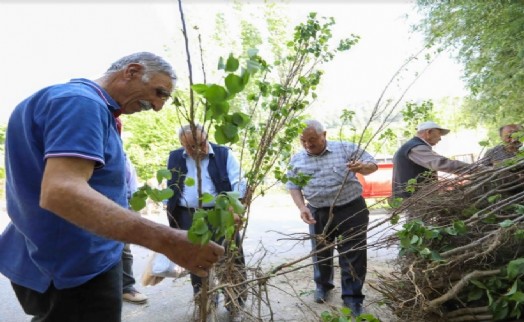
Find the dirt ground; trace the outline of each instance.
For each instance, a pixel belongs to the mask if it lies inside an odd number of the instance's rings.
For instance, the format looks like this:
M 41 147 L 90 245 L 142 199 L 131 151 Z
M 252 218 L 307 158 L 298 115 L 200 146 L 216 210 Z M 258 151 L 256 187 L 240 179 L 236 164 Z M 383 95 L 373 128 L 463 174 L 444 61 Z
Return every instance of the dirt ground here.
M 341 309 L 340 287 L 335 288 L 326 304 L 318 304 L 313 301 L 313 291 L 315 287 L 312 277 L 312 271 L 310 267 L 301 270 L 271 279 L 268 290 L 272 313 L 267 306 L 262 309 L 262 321 L 320 321 L 320 314 L 325 311 Z M 142 306 L 124 303 L 123 321 L 130 322 L 148 321 L 153 322 L 182 321 L 192 321 L 193 307 L 189 277 L 176 280 L 165 279 L 160 285 L 144 288 L 139 286 L 140 290 L 149 296 L 148 304 Z M 370 288 L 368 283 L 377 282 L 373 273 L 369 272 L 364 291 L 366 295 L 365 306 L 366 312 L 370 313 L 382 321 L 396 321 L 386 307 L 379 305 L 380 297 L 374 290 Z M 223 298 L 221 295 L 215 315 L 207 321 L 229 322 L 229 315 L 223 306 Z M 249 313 L 243 317 L 243 321 L 256 321 L 249 314 L 258 314 L 252 310 L 249 299 L 246 309 Z M 371 266 L 375 268 L 382 264 L 371 262 Z

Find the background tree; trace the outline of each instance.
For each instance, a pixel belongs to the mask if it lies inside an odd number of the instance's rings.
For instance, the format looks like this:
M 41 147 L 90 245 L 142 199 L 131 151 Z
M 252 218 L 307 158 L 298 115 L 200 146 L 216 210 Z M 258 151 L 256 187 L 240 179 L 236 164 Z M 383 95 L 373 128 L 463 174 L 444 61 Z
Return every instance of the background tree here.
M 429 46 L 437 46 L 440 50 L 452 48 L 457 58 L 464 66 L 464 78 L 470 91 L 470 95 L 466 102 L 464 112 L 468 117 L 470 126 L 477 127 L 479 122 L 489 128 L 495 137 L 497 129 L 501 124 L 521 122 L 522 118 L 524 94 L 522 90 L 524 83 L 524 44 L 522 40 L 524 36 L 524 2 L 520 1 L 497 0 L 493 1 L 472 1 L 468 0 L 446 1 L 438 1 L 418 0 L 417 4 L 423 18 L 416 28 L 423 31 Z

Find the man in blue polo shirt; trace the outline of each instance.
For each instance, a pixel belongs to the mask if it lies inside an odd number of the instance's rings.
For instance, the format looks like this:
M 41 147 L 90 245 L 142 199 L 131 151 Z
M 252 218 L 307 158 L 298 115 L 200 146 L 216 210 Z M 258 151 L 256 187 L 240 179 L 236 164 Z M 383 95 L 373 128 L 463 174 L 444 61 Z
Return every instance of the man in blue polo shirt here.
M 204 246 L 194 245 L 188 241 L 186 232 L 161 225 L 135 215 L 127 207 L 125 176 L 125 160 L 115 118 L 122 113 L 128 114 L 151 109 L 159 112 L 172 92 L 176 78 L 172 68 L 165 60 L 151 53 L 141 52 L 124 57 L 117 61 L 98 80 L 74 79 L 67 83 L 44 88 L 23 101 L 13 111 L 8 124 L 5 144 L 7 209 L 11 222 L 0 236 L 0 273 L 9 278 L 21 305 L 26 313 L 34 316 L 34 321 L 120 321 L 122 301 L 122 272 L 121 257 L 123 242 L 137 244 L 167 255 L 170 259 L 200 276 L 207 276 L 207 271 L 225 250 L 214 242 Z

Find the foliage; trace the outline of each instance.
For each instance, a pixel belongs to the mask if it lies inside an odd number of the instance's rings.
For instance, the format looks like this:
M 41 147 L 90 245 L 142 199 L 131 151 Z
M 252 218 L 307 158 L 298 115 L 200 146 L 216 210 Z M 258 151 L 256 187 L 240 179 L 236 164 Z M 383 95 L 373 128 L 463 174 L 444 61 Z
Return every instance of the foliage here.
M 170 151 L 179 146 L 176 123 L 179 117 L 175 108 L 171 107 L 166 107 L 161 114 L 150 111 L 136 114 L 122 116 L 123 120 L 123 134 L 124 148 L 130 160 L 135 167 L 138 177 L 144 181 L 154 177 L 157 169 L 164 168 Z
M 201 197 L 205 203 L 215 199 L 215 205 L 214 209 L 208 210 L 198 209 L 194 214 L 192 226 L 188 232 L 188 237 L 193 243 L 206 244 L 212 239 L 217 240 L 224 237 L 228 240 L 232 240 L 235 230 L 235 223 L 233 214 L 243 214 L 246 208 L 239 202 L 239 194 L 235 192 L 222 193 L 215 197 L 206 193 Z M 235 245 L 233 242 L 231 245 Z
M 321 322 L 350 322 L 354 321 L 359 322 L 363 321 L 374 322 L 379 322 L 380 320 L 375 317 L 371 314 L 367 313 L 362 314 L 358 316 L 353 319 L 351 309 L 346 307 L 342 307 L 337 311 L 325 311 L 321 313 Z
M 402 136 L 409 137 L 413 136 L 413 132 L 418 124 L 425 121 L 430 120 L 437 122 L 439 121 L 436 116 L 434 112 L 434 103 L 430 100 L 428 101 L 424 101 L 420 103 L 410 102 L 406 102 L 404 109 L 401 111 L 402 117 L 406 126 Z
M 253 93 L 249 93 L 247 97 L 252 122 L 246 132 L 246 138 L 244 146 L 249 157 L 254 162 L 246 173 L 252 192 L 257 186 L 269 187 L 275 182 L 267 182 L 266 178 L 274 168 L 275 180 L 286 181 L 285 173 L 287 169 L 287 162 L 293 151 L 293 143 L 299 135 L 303 128 L 302 115 L 312 100 L 316 98 L 316 90 L 323 73 L 318 69 L 320 65 L 331 61 L 338 52 L 348 50 L 358 41 L 358 37 L 353 35 L 349 38 L 340 40 L 334 49 L 330 44 L 331 34 L 331 28 L 335 22 L 332 18 L 318 18 L 315 13 L 310 13 L 306 22 L 300 24 L 294 28 L 293 39 L 285 42 L 286 46 L 283 50 L 284 56 L 278 58 L 271 64 L 265 61 L 262 65 L 260 78 L 255 81 L 257 87 Z
M 191 125 L 193 135 L 196 131 L 195 123 L 202 123 L 209 134 L 213 133 L 214 141 L 220 144 L 238 143 L 242 148 L 241 161 L 245 155 L 250 161 L 245 176 L 248 182 L 247 192 L 242 201 L 246 206 L 241 205 L 236 194 L 224 193 L 215 197 L 202 191 L 201 170 L 197 159 L 197 178 L 186 179 L 185 185 L 197 183 L 200 206 L 215 199 L 214 209 L 196 209 L 188 236 L 193 243 L 205 244 L 212 239 L 224 237 L 229 245 L 236 227 L 233 218 L 234 214 L 242 215 L 249 207 L 255 191 L 260 187 L 260 194 L 274 184 L 265 179 L 274 170 L 276 180 L 286 181 L 287 162 L 292 152 L 292 143 L 304 127 L 302 114 L 316 96 L 315 92 L 322 76 L 319 66 L 332 60 L 337 52 L 347 50 L 359 40 L 355 35 L 333 46 L 330 42 L 334 19 L 318 18 L 314 12 L 308 16 L 307 21 L 294 28 L 293 38 L 284 43 L 283 55 L 272 62 L 264 60 L 256 49 L 248 48 L 244 56 L 236 57 L 232 54 L 218 60 L 218 69 L 222 74 L 220 83 L 207 83 L 204 65 L 202 69 L 205 78 L 202 83 L 194 84 L 185 23 L 181 9 L 189 73 L 189 87 L 187 96 L 177 94 L 172 101 L 178 111 L 177 117 Z M 169 189 L 157 189 L 145 184 L 133 197 L 132 206 L 144 207 L 146 198 L 156 199 L 169 197 Z M 209 283 L 204 279 L 199 299 L 201 317 L 205 318 Z M 256 29 L 248 22 L 243 22 L 244 36 L 254 38 L 258 42 Z M 171 169 L 167 169 L 167 173 L 163 171 L 158 175 L 158 182 L 169 178 Z M 203 111 L 202 122 L 198 120 L 198 111 Z M 224 19 L 219 19 L 219 23 L 225 23 Z
M 524 258 L 519 258 L 509 262 L 501 274 L 482 279 L 471 280 L 471 283 L 465 291 L 467 295 L 466 302 L 477 302 L 482 301 L 487 302 L 490 310 L 493 314 L 494 320 L 502 320 L 510 318 L 520 319 L 522 315 L 522 310 L 524 303 L 524 282 L 523 278 L 524 274 Z
M 428 45 L 437 45 L 440 49 L 449 48 L 455 49 L 458 60 L 463 63 L 466 81 L 471 93 L 467 103 L 466 114 L 470 114 L 471 125 L 476 126 L 480 121 L 490 127 L 497 128 L 502 124 L 520 122 L 524 108 L 522 104 L 524 94 L 520 89 L 524 84 L 524 44 L 522 40 L 524 33 L 524 3 L 520 1 L 497 0 L 493 1 L 471 1 L 467 0 L 447 1 L 438 1 L 418 0 L 417 4 L 424 17 L 417 28 L 425 33 Z
M 441 179 L 436 182 L 423 184 L 392 213 L 391 217 L 406 213 L 407 221 L 392 239 L 399 243 L 401 257 L 395 258 L 396 270 L 388 276 L 381 276 L 377 288 L 386 298 L 385 302 L 401 320 L 430 320 L 467 321 L 521 319 L 521 313 L 524 306 L 524 285 L 522 281 L 524 250 L 522 246 L 524 214 L 524 195 L 520 177 L 524 169 L 524 161 L 518 157 L 509 164 Z
M 249 57 L 245 62 L 244 68 L 240 66 L 240 61 L 231 54 L 227 59 L 220 58 L 218 68 L 226 73 L 223 86 L 218 84 L 195 84 L 191 86 L 191 91 L 194 91 L 200 98 L 199 103 L 203 105 L 204 115 L 204 120 L 212 120 L 218 124 L 215 126 L 214 137 L 216 142 L 220 144 L 235 142 L 239 140 L 238 132 L 240 128 L 246 126 L 249 120 L 248 116 L 240 112 L 229 113 L 229 101 L 235 98 L 236 94 L 242 91 L 253 73 L 257 71 L 259 67 L 259 58 L 256 54 L 256 49 L 249 52 Z M 146 183 L 134 194 L 130 204 L 133 209 L 137 211 L 142 209 L 146 204 L 146 200 L 148 197 L 155 201 L 161 201 L 169 198 L 173 195 L 171 188 L 159 189 L 152 187 Z M 191 122 L 195 121 L 189 117 L 195 113 L 192 113 L 195 107 L 187 106 L 188 102 L 184 101 L 180 96 L 174 98 L 172 104 L 178 109 L 182 109 L 190 114 L 182 115 Z M 144 140 L 144 145 L 138 147 L 147 149 L 151 147 L 150 137 L 141 136 L 128 141 L 130 151 L 135 147 L 131 143 L 136 143 L 136 140 Z M 157 180 L 159 184 L 165 179 L 171 179 L 170 169 L 162 169 L 157 171 Z M 165 161 L 157 168 L 165 168 Z M 168 151 L 161 155 L 168 155 Z M 161 137 L 158 142 L 162 142 Z M 240 73 L 236 74 L 239 69 Z
M 451 225 L 443 227 L 438 227 L 426 226 L 421 220 L 414 220 L 404 224 L 403 229 L 396 233 L 400 242 L 400 250 L 399 255 L 402 256 L 411 253 L 427 258 L 438 261 L 443 259 L 438 253 L 448 248 L 453 241 L 452 236 L 459 236 L 466 233 L 467 229 L 463 221 L 458 220 L 453 222 Z M 439 249 L 431 249 L 435 243 L 432 242 L 436 240 L 439 245 Z
M 163 189 L 153 188 L 147 183 L 142 186 L 134 193 L 129 202 L 131 209 L 138 211 L 142 209 L 146 206 L 146 201 L 149 197 L 153 202 L 161 202 L 168 199 L 172 197 L 174 193 L 172 189 L 168 187 Z M 172 175 L 171 171 L 166 169 L 162 169 L 157 171 L 157 181 L 159 185 L 165 180 L 171 179 Z

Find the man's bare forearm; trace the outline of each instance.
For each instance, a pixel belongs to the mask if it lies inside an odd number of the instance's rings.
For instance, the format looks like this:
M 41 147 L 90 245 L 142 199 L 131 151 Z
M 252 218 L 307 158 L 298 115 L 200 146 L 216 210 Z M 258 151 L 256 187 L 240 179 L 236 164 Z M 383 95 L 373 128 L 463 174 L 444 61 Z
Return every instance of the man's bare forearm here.
M 48 160 L 43 180 L 40 201 L 41 207 L 61 217 L 75 225 L 100 236 L 129 243 L 137 244 L 166 255 L 175 262 L 193 271 L 209 267 L 223 252 L 223 248 L 213 243 L 205 246 L 195 245 L 189 242 L 185 231 L 174 229 L 169 227 L 135 215 L 135 213 L 117 204 L 90 187 L 87 182 L 93 170 L 86 170 L 82 161 L 78 164 L 67 161 L 63 162 L 59 160 Z
M 292 198 L 292 199 L 299 210 L 301 210 L 305 207 L 305 201 L 302 193 L 301 190 L 295 189 L 290 189 L 289 191 Z

